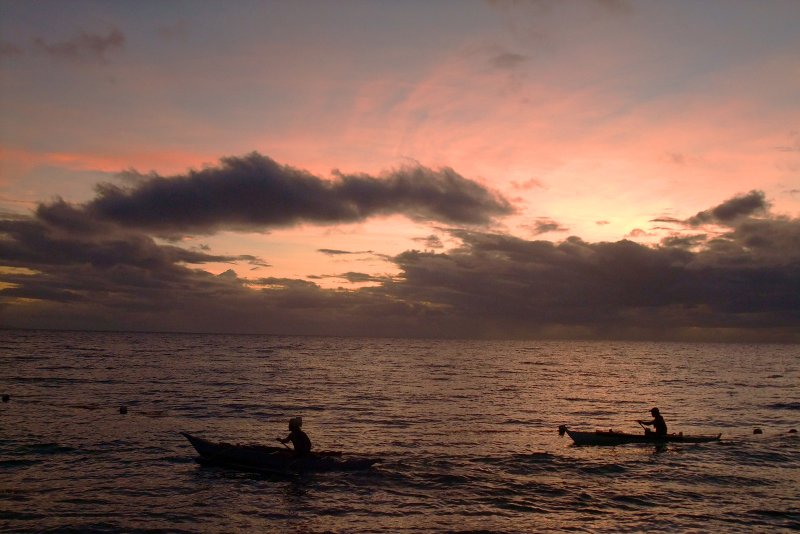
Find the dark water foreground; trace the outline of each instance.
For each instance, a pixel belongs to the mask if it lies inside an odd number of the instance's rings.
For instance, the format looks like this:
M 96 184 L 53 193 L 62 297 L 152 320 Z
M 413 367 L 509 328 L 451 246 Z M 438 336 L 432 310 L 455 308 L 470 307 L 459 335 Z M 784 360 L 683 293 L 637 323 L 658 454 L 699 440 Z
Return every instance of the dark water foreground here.
M 605 531 L 781 532 L 800 528 L 800 438 L 786 431 L 800 426 L 800 346 L 638 343 L 421 341 L 286 337 L 20 332 L 0 331 L 0 393 L 11 394 L 10 402 L 0 404 L 0 531 L 263 532 Z M 269 441 L 285 432 L 286 419 L 300 414 L 316 446 L 383 458 L 378 468 L 362 473 L 324 473 L 282 479 L 198 466 L 180 429 L 231 442 Z M 557 434 L 557 425 L 634 431 L 651 406 L 658 405 L 674 432 L 723 434 L 723 442 L 702 445 L 575 447 Z

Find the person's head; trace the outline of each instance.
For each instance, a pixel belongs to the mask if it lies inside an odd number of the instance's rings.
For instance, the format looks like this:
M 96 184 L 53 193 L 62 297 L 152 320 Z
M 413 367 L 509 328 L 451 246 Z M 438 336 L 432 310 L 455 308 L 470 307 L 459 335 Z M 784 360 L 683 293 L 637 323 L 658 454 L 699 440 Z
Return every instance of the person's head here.
M 651 415 L 656 416 L 658 416 L 660 413 L 658 408 L 655 407 L 650 410 Z
M 302 418 L 300 417 L 296 417 L 289 420 L 289 430 L 298 430 L 301 428 L 302 424 Z

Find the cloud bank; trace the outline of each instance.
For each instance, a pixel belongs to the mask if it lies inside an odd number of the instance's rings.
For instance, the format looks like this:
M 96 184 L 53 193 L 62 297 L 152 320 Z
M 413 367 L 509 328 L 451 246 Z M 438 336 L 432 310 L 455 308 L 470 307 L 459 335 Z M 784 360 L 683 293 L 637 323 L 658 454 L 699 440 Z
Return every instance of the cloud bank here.
M 559 242 L 526 239 L 476 226 L 512 211 L 504 199 L 449 169 L 434 171 L 421 167 L 397 170 L 380 177 L 338 174 L 329 182 L 255 154 L 240 158 L 226 158 L 220 165 L 169 178 L 144 174 L 128 189 L 103 184 L 92 201 L 79 206 L 60 201 L 43 204 L 29 217 L 0 219 L 0 314 L 3 326 L 341 335 L 513 338 L 600 338 L 800 342 L 800 220 L 772 214 L 763 193 L 755 191 L 728 200 L 684 220 L 671 220 L 680 229 L 657 245 L 649 246 L 627 241 L 591 243 L 574 236 Z M 385 257 L 401 274 L 389 277 L 357 272 L 312 275 L 303 280 L 280 278 L 245 279 L 231 270 L 216 276 L 201 268 L 209 262 L 262 262 L 251 255 L 222 256 L 158 242 L 156 235 L 212 232 L 225 228 L 267 228 L 301 223 L 332 224 L 392 213 L 448 224 L 436 229 L 457 246 L 445 250 L 436 235 L 434 246 Z M 349 283 L 371 282 L 375 285 L 349 290 L 324 290 L 312 280 L 334 277 Z M 724 232 L 697 232 L 703 224 L 724 225 Z M 339 255 L 358 253 L 335 249 L 318 249 L 322 254 Z
M 477 183 L 461 176 L 449 168 L 434 170 L 421 166 L 403 167 L 379 177 L 336 172 L 333 180 L 325 180 L 302 170 L 280 164 L 258 153 L 245 156 L 223 158 L 218 165 L 176 176 L 143 175 L 130 170 L 125 176 L 135 185 L 125 188 L 111 184 L 101 184 L 97 189 L 97 197 L 74 213 L 66 215 L 64 205 L 40 206 L 39 217 L 51 220 L 64 216 L 72 219 L 83 216 L 98 221 L 114 223 L 160 234 L 193 233 L 209 234 L 223 229 L 256 230 L 297 225 L 301 223 L 334 224 L 358 222 L 374 216 L 400 214 L 419 220 L 481 225 L 488 224 L 492 219 L 513 212 L 509 202 Z

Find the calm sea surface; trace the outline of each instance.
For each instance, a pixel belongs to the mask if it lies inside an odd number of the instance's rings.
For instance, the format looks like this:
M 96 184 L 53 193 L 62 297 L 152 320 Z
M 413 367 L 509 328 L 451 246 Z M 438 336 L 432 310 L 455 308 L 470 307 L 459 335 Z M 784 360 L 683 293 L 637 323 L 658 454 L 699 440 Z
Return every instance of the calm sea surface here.
M 800 437 L 787 431 L 800 425 L 800 347 L 789 345 L 682 344 L 617 342 L 496 342 L 246 336 L 0 331 L 0 392 L 11 395 L 10 402 L 0 404 L 0 531 L 253 532 L 390 532 L 487 531 L 491 532 L 590 531 L 772 532 L 800 529 Z M 310 474 L 287 479 L 199 466 L 179 430 L 232 442 L 267 442 L 286 433 L 287 418 L 300 414 L 315 446 L 383 459 L 375 469 L 364 472 Z M 723 442 L 699 445 L 673 444 L 660 451 L 650 446 L 576 447 L 556 432 L 561 423 L 580 429 L 611 428 L 634 431 L 652 406 L 659 406 L 673 432 L 723 434 Z

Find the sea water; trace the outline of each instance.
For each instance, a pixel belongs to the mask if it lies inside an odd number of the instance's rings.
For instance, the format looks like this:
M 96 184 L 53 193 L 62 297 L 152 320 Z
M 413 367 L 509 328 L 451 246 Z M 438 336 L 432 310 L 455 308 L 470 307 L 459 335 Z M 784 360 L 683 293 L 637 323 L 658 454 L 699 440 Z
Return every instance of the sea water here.
M 0 331 L 0 392 L 11 396 L 0 408 L 0 530 L 78 532 L 384 532 L 709 531 L 732 532 L 775 531 L 800 529 L 800 437 L 787 431 L 800 427 L 800 347 L 793 345 L 686 344 L 637 342 L 468 341 L 123 333 Z M 273 439 L 286 436 L 288 418 L 300 415 L 315 447 L 382 459 L 376 467 L 365 472 L 321 473 L 282 478 L 200 466 L 180 430 L 230 442 L 278 444 Z M 724 435 L 721 443 L 576 448 L 556 428 L 641 430 L 635 420 L 648 418 L 652 406 L 659 406 L 672 432 Z

